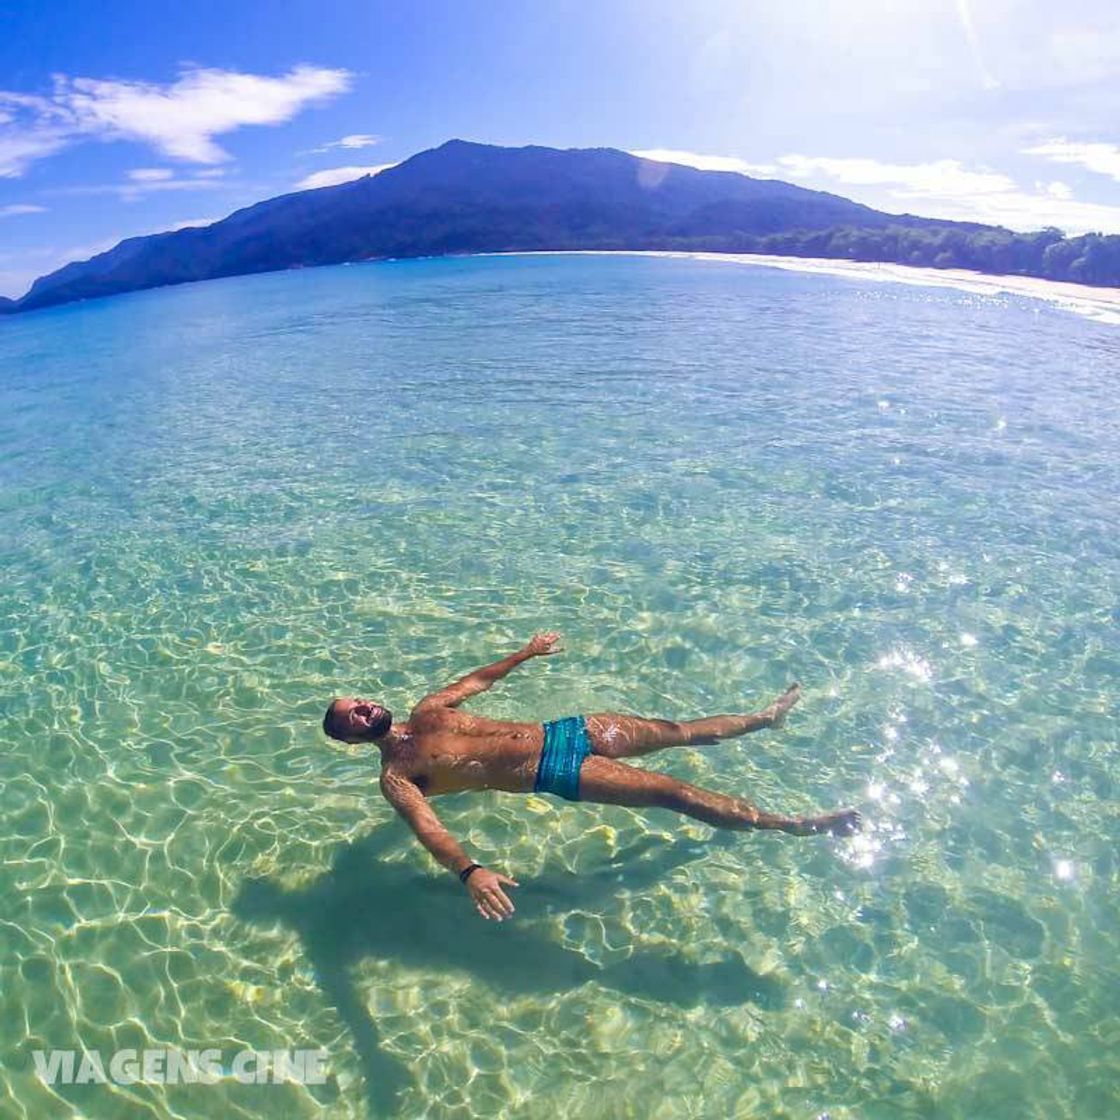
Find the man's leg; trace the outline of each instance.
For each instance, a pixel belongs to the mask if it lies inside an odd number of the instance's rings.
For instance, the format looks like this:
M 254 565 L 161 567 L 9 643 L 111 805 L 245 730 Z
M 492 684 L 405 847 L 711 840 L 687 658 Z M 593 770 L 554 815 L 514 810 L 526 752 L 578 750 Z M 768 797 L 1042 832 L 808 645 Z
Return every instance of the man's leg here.
M 585 758 L 580 772 L 579 789 L 581 801 L 637 807 L 654 807 L 670 809 L 702 821 L 716 828 L 737 830 L 774 829 L 797 835 L 808 835 L 825 832 L 845 836 L 859 829 L 861 821 L 859 811 L 848 809 L 807 817 L 793 817 L 761 811 L 745 800 L 712 792 L 661 774 L 638 769 L 612 759 L 593 755 Z
M 688 721 L 675 721 L 645 718 L 616 713 L 597 713 L 586 716 L 585 720 L 592 752 L 608 758 L 636 757 L 671 746 L 709 744 L 764 728 L 780 726 L 787 712 L 800 699 L 800 685 L 794 684 L 780 697 L 762 711 L 738 715 L 719 715 Z

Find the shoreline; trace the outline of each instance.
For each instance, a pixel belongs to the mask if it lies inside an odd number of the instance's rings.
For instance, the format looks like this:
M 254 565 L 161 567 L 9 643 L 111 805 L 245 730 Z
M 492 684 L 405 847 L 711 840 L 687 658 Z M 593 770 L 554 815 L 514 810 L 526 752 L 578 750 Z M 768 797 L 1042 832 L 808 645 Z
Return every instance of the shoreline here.
M 292 265 L 259 273 L 239 273 L 102 293 L 28 309 L 18 309 L 0 313 L 0 321 L 86 302 L 200 283 L 282 273 L 297 270 L 417 260 L 506 257 L 597 256 L 645 257 L 700 261 L 768 268 L 847 279 L 951 289 L 989 297 L 1013 296 L 1036 300 L 1105 325 L 1120 326 L 1120 287 L 1098 287 L 1034 277 L 990 274 L 961 269 L 937 269 L 886 262 L 868 262 L 823 258 L 681 250 L 598 249 L 538 249 L 449 253 L 412 257 L 370 257 L 319 265 Z
M 1038 300 L 1097 322 L 1120 326 L 1120 288 L 1100 288 L 1032 277 L 995 275 L 960 269 L 932 269 L 886 262 L 862 262 L 823 258 L 806 258 L 760 254 L 743 254 L 674 250 L 535 250 L 472 254 L 478 256 L 633 256 L 710 261 L 728 264 L 742 264 L 851 279 L 953 289 L 987 296 L 1014 295 Z

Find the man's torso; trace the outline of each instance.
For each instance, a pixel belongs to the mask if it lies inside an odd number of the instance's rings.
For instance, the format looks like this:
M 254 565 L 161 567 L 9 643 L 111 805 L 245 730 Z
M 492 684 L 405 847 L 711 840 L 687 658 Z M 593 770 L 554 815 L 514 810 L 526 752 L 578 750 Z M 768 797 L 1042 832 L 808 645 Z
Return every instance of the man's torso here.
M 383 769 L 390 769 L 410 779 L 428 796 L 467 790 L 496 789 L 511 792 L 527 792 L 532 790 L 543 743 L 542 724 L 498 721 L 465 713 L 449 707 L 428 708 L 418 707 L 409 716 L 407 737 L 383 750 Z

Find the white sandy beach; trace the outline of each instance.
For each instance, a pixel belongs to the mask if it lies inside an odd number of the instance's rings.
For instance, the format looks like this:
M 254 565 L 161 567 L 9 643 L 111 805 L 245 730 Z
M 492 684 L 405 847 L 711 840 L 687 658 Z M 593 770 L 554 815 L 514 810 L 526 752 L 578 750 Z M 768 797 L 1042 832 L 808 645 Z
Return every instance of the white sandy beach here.
M 755 254 L 733 254 L 727 253 L 619 250 L 579 250 L 560 253 L 552 252 L 486 255 L 620 255 L 702 260 L 731 264 L 741 264 L 873 281 L 955 289 L 988 296 L 1013 295 L 1042 300 L 1060 308 L 1103 323 L 1120 325 L 1120 288 L 1100 288 L 1030 277 L 990 275 L 961 269 L 929 269 L 890 263 L 865 262 Z

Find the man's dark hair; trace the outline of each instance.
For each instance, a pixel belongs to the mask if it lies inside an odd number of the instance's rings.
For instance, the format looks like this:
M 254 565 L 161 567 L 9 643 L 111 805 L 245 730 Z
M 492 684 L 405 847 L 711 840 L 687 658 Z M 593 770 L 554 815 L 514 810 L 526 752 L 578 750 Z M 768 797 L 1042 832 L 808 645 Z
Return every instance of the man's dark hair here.
M 332 700 L 323 718 L 322 727 L 325 734 L 329 737 L 335 739 L 341 739 L 341 736 L 336 733 L 335 720 L 335 708 L 338 700 Z

